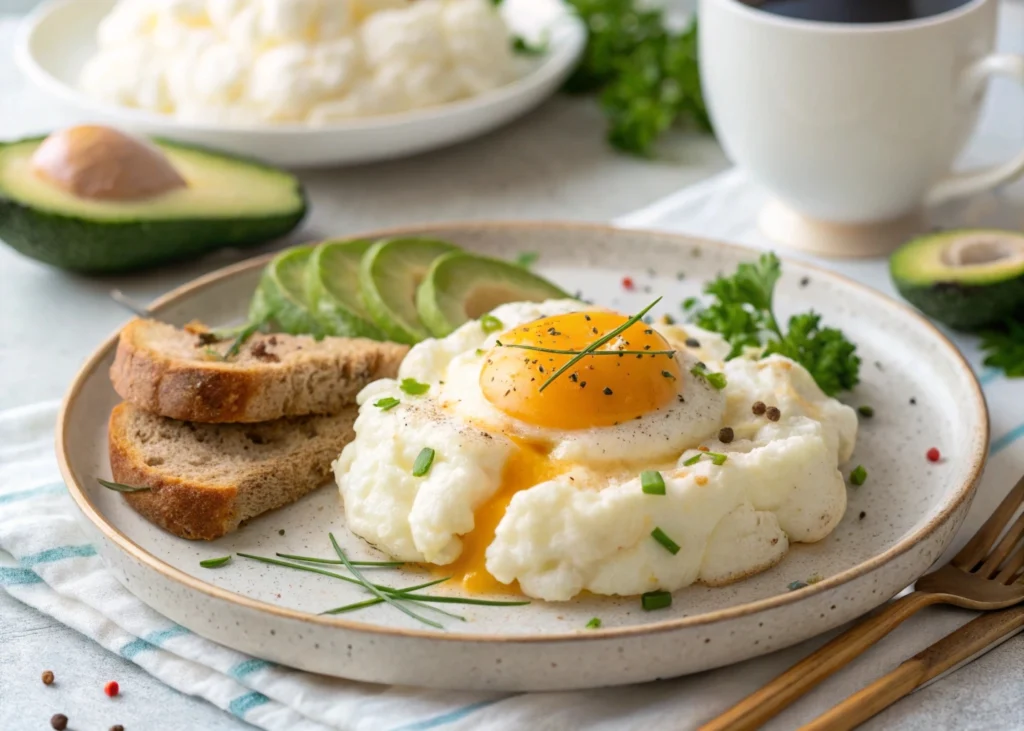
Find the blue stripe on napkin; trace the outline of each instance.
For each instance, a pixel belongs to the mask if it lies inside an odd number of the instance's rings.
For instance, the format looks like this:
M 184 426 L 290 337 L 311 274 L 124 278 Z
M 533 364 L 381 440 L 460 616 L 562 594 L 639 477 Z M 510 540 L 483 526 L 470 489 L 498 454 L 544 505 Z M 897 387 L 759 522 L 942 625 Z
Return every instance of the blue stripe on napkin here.
M 24 567 L 31 567 L 45 563 L 50 563 L 74 557 L 88 557 L 95 556 L 96 552 L 94 547 L 88 544 L 76 545 L 62 546 L 42 551 L 38 553 L 23 557 L 20 562 Z
M 234 715 L 241 718 L 249 711 L 254 708 L 269 702 L 269 697 L 257 692 L 251 692 L 233 699 L 229 704 L 228 711 Z
M 1002 436 L 992 442 L 990 449 L 990 454 L 994 455 L 1024 436 L 1024 423 L 1020 424 Z
M 228 670 L 228 675 L 237 680 L 239 680 L 255 672 L 272 666 L 271 662 L 264 660 L 254 658 L 239 663 Z
M 0 505 L 4 505 L 39 496 L 50 494 L 57 494 L 66 492 L 66 488 L 64 482 L 60 482 L 0 495 Z
M 0 586 L 26 585 L 31 584 L 42 583 L 43 579 L 34 572 L 28 569 L 22 568 L 0 567 Z

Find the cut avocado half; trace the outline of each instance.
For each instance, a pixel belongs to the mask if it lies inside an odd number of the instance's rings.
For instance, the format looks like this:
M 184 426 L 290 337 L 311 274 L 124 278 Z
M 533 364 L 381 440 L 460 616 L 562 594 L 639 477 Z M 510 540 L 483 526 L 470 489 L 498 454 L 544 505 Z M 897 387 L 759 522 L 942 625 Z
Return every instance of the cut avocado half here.
M 361 260 L 359 273 L 360 289 L 366 309 L 373 321 L 391 340 L 402 343 L 414 344 L 430 336 L 431 332 L 420 319 L 417 309 L 417 290 L 436 258 L 455 250 L 454 245 L 441 241 L 422 238 L 400 238 L 380 241 L 371 246 Z
M 134 270 L 205 253 L 221 247 L 248 247 L 282 236 L 297 226 L 306 212 L 306 199 L 299 181 L 293 175 L 255 162 L 162 140 L 153 140 L 153 147 L 162 153 L 185 182 L 185 186 L 166 186 L 163 193 L 146 192 L 146 197 L 101 198 L 81 194 L 80 190 L 45 175 L 35 154 L 45 140 L 41 137 L 0 144 L 0 238 L 22 254 L 64 269 L 93 273 Z M 131 176 L 121 176 L 120 183 L 131 183 Z
M 457 251 L 446 254 L 434 262 L 417 292 L 417 307 L 422 320 L 436 337 L 446 336 L 467 321 L 477 319 L 502 304 L 513 302 L 572 298 L 567 293 L 548 281 L 516 264 Z
M 316 246 L 308 260 L 308 268 L 306 282 L 309 306 L 314 316 L 318 318 L 331 335 L 350 337 L 363 337 L 379 340 L 387 339 L 382 330 L 372 323 L 361 296 L 359 281 L 359 270 L 361 258 L 374 243 L 368 240 L 326 241 Z
M 326 329 L 309 309 L 306 282 L 309 261 L 313 252 L 313 245 L 288 249 L 277 255 L 265 268 L 250 306 L 249 322 L 259 322 L 269 319 L 278 331 L 291 334 L 309 334 L 320 338 L 327 334 Z
M 979 229 L 949 231 L 922 236 L 902 246 L 890 257 L 890 271 L 894 284 L 902 296 L 929 316 L 956 329 L 971 331 L 998 324 L 1011 317 L 1024 313 L 1024 233 Z

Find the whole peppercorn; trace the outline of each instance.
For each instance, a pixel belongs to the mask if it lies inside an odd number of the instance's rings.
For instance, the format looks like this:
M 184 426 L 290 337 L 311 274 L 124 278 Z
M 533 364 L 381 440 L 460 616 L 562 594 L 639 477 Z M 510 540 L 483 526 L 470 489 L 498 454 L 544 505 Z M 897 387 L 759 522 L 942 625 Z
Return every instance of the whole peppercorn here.
M 68 717 L 59 713 L 52 716 L 50 720 L 51 727 L 57 731 L 64 731 L 67 727 L 68 721 Z
M 41 678 L 43 683 L 48 686 L 53 684 L 55 679 L 54 673 L 49 670 L 45 670 L 42 674 Z
M 719 433 L 719 440 L 723 443 L 731 443 L 734 439 L 734 432 L 733 428 L 729 427 L 723 427 Z
M 772 407 L 767 407 L 765 415 L 768 420 L 773 422 L 777 422 L 781 417 L 781 412 L 776 406 L 770 406 Z
M 124 731 L 124 726 L 119 724 L 113 726 L 111 726 L 109 731 Z
M 763 401 L 756 401 L 752 406 L 752 413 L 759 416 L 765 414 L 767 408 Z

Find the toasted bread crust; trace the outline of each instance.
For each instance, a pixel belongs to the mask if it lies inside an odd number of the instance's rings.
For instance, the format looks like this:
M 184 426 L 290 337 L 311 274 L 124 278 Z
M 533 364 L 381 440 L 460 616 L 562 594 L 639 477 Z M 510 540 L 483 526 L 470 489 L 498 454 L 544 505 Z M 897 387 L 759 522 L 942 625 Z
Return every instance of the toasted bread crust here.
M 190 539 L 213 540 L 237 529 L 244 521 L 292 502 L 325 484 L 328 480 L 332 461 L 355 435 L 352 426 L 357 413 L 356 407 L 348 407 L 342 414 L 330 417 L 305 417 L 288 423 L 288 427 L 301 431 L 303 423 L 313 420 L 332 422 L 329 433 L 303 438 L 292 451 L 244 468 L 228 467 L 218 475 L 220 483 L 213 484 L 175 474 L 173 465 L 147 460 L 146 445 L 134 436 L 133 423 L 140 418 L 155 419 L 163 418 L 141 413 L 130 403 L 120 403 L 111 413 L 108 434 L 108 450 L 114 480 L 125 485 L 150 487 L 152 490 L 123 494 L 129 505 L 148 520 L 179 537 Z M 240 425 L 199 425 L 205 430 L 246 429 Z M 195 455 L 206 458 L 205 451 L 197 440 Z M 194 425 L 165 420 L 183 430 Z
M 244 357 L 229 362 L 205 359 L 197 336 L 153 321 L 137 319 L 129 323 L 122 331 L 110 376 L 115 389 L 122 398 L 145 410 L 168 418 L 208 423 L 252 423 L 310 414 L 336 414 L 352 403 L 357 393 L 372 380 L 394 376 L 409 347 L 404 345 L 360 339 L 327 338 L 319 344 L 304 336 L 255 334 L 242 348 Z M 185 355 L 170 348 L 163 350 L 154 345 L 157 330 L 171 330 L 177 339 L 186 338 L 196 342 L 195 352 Z M 275 353 L 279 340 L 295 349 L 279 358 Z M 254 352 L 265 357 L 251 357 Z

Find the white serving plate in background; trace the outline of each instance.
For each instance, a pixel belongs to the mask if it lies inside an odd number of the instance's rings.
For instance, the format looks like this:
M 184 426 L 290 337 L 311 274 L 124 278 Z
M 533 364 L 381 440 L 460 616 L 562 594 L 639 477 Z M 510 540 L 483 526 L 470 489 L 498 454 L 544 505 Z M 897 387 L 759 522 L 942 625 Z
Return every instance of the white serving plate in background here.
M 179 121 L 169 116 L 110 104 L 91 98 L 77 88 L 77 80 L 84 63 L 96 51 L 96 27 L 116 0 L 50 0 L 24 19 L 14 51 L 21 69 L 35 84 L 87 119 L 139 133 L 203 145 L 287 167 L 323 167 L 355 164 L 402 157 L 454 144 L 490 131 L 528 112 L 555 92 L 572 71 L 585 45 L 586 32 L 581 21 L 565 9 L 558 0 L 506 0 L 502 11 L 514 33 L 533 39 L 547 38 L 546 52 L 536 58 L 522 59 L 526 73 L 515 82 L 474 97 L 427 109 L 316 126 L 298 124 L 250 126 L 226 126 Z
M 820 543 L 794 546 L 779 566 L 726 587 L 692 586 L 675 592 L 671 608 L 645 613 L 636 597 L 584 596 L 569 602 L 512 607 L 457 607 L 469 622 L 449 621 L 445 632 L 423 627 L 386 605 L 332 618 L 317 612 L 364 598 L 361 589 L 332 579 L 239 559 L 216 571 L 199 567 L 200 560 L 240 551 L 272 556 L 275 552 L 330 556 L 327 532 L 332 530 L 355 559 L 373 558 L 375 551 L 346 530 L 337 488 L 328 485 L 296 503 L 253 520 L 238 531 L 214 542 L 189 542 L 162 531 L 131 510 L 120 495 L 98 486 L 96 477 L 110 477 L 106 420 L 119 399 L 108 381 L 117 335 L 100 345 L 72 383 L 57 425 L 58 462 L 90 539 L 121 582 L 149 605 L 192 631 L 233 648 L 300 669 L 358 680 L 463 689 L 552 690 L 635 683 L 710 669 L 783 648 L 843 624 L 881 604 L 925 572 L 949 544 L 967 512 L 988 451 L 988 418 L 984 398 L 972 371 L 954 346 L 933 326 L 909 308 L 835 274 L 795 261 L 785 261 L 775 300 L 780 317 L 812 308 L 854 340 L 863 359 L 862 382 L 844 401 L 875 406 L 875 417 L 862 423 L 854 456 L 842 470 L 865 464 L 869 478 L 862 487 L 850 489 L 847 513 L 835 531 Z M 579 224 L 473 223 L 420 226 L 379 235 L 423 235 L 450 240 L 469 250 L 509 258 L 526 251 L 541 252 L 537 268 L 567 290 L 627 312 L 638 310 L 657 294 L 665 297 L 658 312 L 678 312 L 681 299 L 699 293 L 703 282 L 756 256 L 752 250 L 675 235 Z M 186 285 L 153 303 L 157 318 L 180 325 L 196 317 L 215 325 L 242 319 L 266 257 L 236 264 Z M 388 571 L 374 575 L 397 586 L 422 581 Z M 935 465 L 924 458 L 928 447 L 939 446 L 944 459 Z M 817 575 L 822 581 L 792 592 L 787 585 Z M 600 630 L 584 629 L 594 615 L 603 619 Z M 624 275 L 634 278 L 635 292 L 622 290 Z

